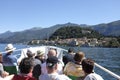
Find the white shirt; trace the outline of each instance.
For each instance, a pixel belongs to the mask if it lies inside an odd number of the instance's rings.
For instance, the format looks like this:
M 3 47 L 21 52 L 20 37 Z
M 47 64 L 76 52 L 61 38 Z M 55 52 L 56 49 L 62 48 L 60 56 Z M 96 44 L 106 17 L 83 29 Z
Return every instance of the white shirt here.
M 90 73 L 92 74 L 89 74 L 86 76 L 84 80 L 104 80 L 101 76 L 95 73 Z
M 41 68 L 42 74 L 46 74 L 47 72 L 46 66 L 46 62 L 45 61 L 42 65 L 41 63 Z M 61 62 L 59 63 L 58 64 L 58 68 L 57 72 L 60 74 L 64 73 L 63 72 L 63 66 L 64 66 Z
M 0 80 L 4 80 L 5 79 L 0 76 Z
M 65 75 L 61 74 L 60 76 L 58 73 L 54 73 L 50 74 L 43 74 L 39 76 L 39 80 L 72 80 L 70 78 Z

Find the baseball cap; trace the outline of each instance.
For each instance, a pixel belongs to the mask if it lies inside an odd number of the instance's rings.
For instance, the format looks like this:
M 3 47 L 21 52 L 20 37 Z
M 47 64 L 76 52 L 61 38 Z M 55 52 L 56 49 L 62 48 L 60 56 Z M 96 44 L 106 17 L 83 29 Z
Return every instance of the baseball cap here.
M 48 57 L 48 58 L 46 62 L 46 66 L 51 67 L 52 67 L 59 62 L 58 58 L 55 56 L 52 56 Z

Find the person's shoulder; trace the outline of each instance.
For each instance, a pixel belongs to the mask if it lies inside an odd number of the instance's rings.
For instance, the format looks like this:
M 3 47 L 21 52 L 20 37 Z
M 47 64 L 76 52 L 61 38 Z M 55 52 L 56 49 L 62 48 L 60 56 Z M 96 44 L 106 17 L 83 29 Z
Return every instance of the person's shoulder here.
M 70 66 L 74 66 L 76 64 L 73 62 L 69 62 L 65 65 Z
M 7 56 L 13 58 L 16 56 L 11 54 L 9 55 Z
M 35 80 L 37 79 L 33 77 L 29 77 L 31 78 L 27 80 Z
M 90 78 L 94 78 L 98 80 L 104 80 L 101 76 L 95 73 L 90 73 L 92 74 L 87 75 L 85 79 L 86 80 L 87 80 L 88 77 L 90 80 L 92 79 Z
M 2 56 L 2 57 L 6 57 L 7 55 L 7 53 L 3 53 Z
M 56 80 L 71 80 L 69 77 L 63 74 L 56 76 Z
M 49 78 L 48 74 L 41 74 L 39 77 L 40 80 L 49 80 Z
M 0 80 L 4 80 L 5 79 L 0 76 Z
M 7 78 L 6 80 L 23 80 L 23 79 L 28 80 L 37 80 L 33 77 L 29 76 L 22 76 L 18 74 L 14 74 L 16 75 L 13 75 Z M 8 78 L 9 78 L 10 79 L 8 79 Z
M 14 55 L 9 55 L 8 58 L 15 61 L 16 59 L 17 61 L 17 57 Z
M 103 80 L 102 76 L 98 75 L 100 74 L 93 73 L 93 75 L 94 75 L 98 78 L 96 79 Z
M 8 76 L 7 76 L 3 79 L 6 80 L 12 80 L 14 76 L 15 75 L 10 75 Z M 1 80 L 1 79 L 0 78 L 0 80 Z
M 40 64 L 41 66 L 41 61 L 37 59 L 34 59 L 34 60 L 36 64 Z
M 46 67 L 46 62 L 42 63 L 41 64 L 42 67 Z
M 66 53 L 65 56 L 67 56 L 71 55 L 71 53 Z

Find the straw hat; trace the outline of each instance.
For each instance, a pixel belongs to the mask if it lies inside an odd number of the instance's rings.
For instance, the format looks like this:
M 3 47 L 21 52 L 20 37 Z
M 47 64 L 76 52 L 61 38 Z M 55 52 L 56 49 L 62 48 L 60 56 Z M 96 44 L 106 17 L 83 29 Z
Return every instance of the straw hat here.
M 8 52 L 12 51 L 16 49 L 12 44 L 7 44 L 7 46 L 5 48 L 6 51 Z
M 37 56 L 40 56 L 44 54 L 43 51 L 39 50 L 37 52 Z

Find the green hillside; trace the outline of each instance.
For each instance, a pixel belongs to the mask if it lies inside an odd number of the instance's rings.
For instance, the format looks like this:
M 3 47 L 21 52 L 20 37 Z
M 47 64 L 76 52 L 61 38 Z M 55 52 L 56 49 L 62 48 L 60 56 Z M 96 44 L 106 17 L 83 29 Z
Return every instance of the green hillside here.
M 89 28 L 83 28 L 76 26 L 64 26 L 66 27 L 62 27 L 55 31 L 50 37 L 50 39 L 54 39 L 53 40 L 57 38 L 63 39 L 70 38 L 79 38 L 83 37 L 94 38 L 98 38 L 102 37 L 102 35 L 95 31 Z

